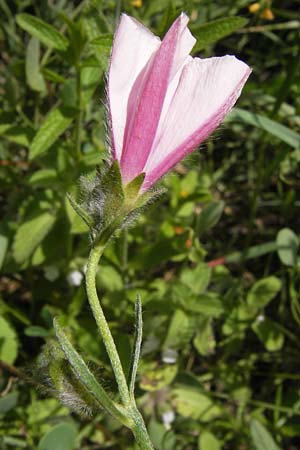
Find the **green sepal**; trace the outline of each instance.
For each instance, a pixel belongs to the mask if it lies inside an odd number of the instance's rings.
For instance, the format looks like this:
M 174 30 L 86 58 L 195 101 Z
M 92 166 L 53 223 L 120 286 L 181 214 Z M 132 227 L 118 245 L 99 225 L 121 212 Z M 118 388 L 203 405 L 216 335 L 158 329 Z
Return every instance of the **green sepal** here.
M 101 173 L 98 173 L 98 177 L 101 178 L 100 186 L 103 191 L 105 197 L 105 201 L 103 205 L 103 213 L 104 223 L 106 226 L 110 223 L 114 221 L 119 214 L 124 204 L 125 195 L 124 194 L 123 186 L 120 168 L 119 163 L 115 160 L 108 170 L 101 177 Z
M 106 165 L 103 169 L 96 167 L 96 174 L 94 178 L 85 177 L 81 177 L 81 195 L 82 201 L 79 205 L 69 194 L 68 198 L 73 208 L 85 222 L 90 230 L 93 243 L 106 242 L 119 229 L 128 225 L 133 222 L 144 209 L 160 197 L 164 191 L 151 189 L 141 194 L 141 190 L 145 177 L 145 173 L 140 174 L 125 186 L 123 183 L 119 163 L 116 159 L 110 166 Z
M 143 172 L 126 185 L 124 187 L 124 191 L 126 200 L 130 202 L 135 202 L 139 194 L 139 192 L 144 181 L 145 177 L 145 173 Z
M 86 224 L 89 228 L 91 232 L 93 229 L 94 224 L 92 219 L 91 218 L 87 213 L 84 208 L 77 203 L 70 193 L 67 193 L 67 197 L 71 205 L 74 210 L 81 218 Z
M 154 189 L 147 191 L 139 196 L 137 199 L 136 206 L 138 208 L 144 208 L 158 200 L 161 196 L 165 194 L 167 190 L 166 188 L 160 188 L 158 189 Z

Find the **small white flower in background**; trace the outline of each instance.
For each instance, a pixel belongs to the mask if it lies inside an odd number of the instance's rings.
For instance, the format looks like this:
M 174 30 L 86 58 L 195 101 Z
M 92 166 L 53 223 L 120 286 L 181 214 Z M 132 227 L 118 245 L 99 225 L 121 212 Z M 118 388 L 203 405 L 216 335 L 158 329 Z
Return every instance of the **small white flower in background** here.
M 162 352 L 162 361 L 167 364 L 174 364 L 176 363 L 178 358 L 178 354 L 177 350 L 171 349 L 167 349 Z
M 262 314 L 261 314 L 257 316 L 256 319 L 257 322 L 263 322 L 265 320 L 265 316 Z
M 44 275 L 45 277 L 48 281 L 53 282 L 59 277 L 59 271 L 57 267 L 55 266 L 47 266 L 43 269 L 44 271 Z
M 162 418 L 163 423 L 166 429 L 169 430 L 171 428 L 171 424 L 175 419 L 175 414 L 173 410 L 170 410 L 163 413 Z
M 79 271 L 78 270 L 74 270 L 70 272 L 67 277 L 67 282 L 68 280 L 69 285 L 74 286 L 80 286 L 83 278 L 83 274 Z

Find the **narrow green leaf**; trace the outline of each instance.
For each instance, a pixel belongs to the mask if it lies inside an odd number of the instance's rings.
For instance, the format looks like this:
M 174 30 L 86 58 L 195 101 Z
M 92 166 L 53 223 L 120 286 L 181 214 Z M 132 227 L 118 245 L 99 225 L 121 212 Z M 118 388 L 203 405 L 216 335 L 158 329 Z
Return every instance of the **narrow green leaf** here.
M 31 326 L 26 327 L 24 331 L 24 334 L 29 337 L 42 337 L 40 338 L 48 337 L 49 335 L 49 330 L 43 327 L 31 325 Z
M 73 110 L 62 108 L 55 108 L 48 114 L 44 122 L 40 128 L 35 135 L 30 147 L 29 158 L 31 160 L 44 154 L 55 142 L 58 138 L 70 125 L 74 117 Z
M 57 174 L 57 171 L 54 169 L 42 169 L 34 172 L 29 178 L 28 182 L 32 185 L 41 187 L 52 186 L 59 181 Z
M 14 329 L 10 324 L 4 317 L 0 317 L 0 360 L 1 360 L 9 364 L 13 364 L 16 359 L 18 352 L 18 344 L 17 335 Z
M 8 436 L 7 435 L 3 436 L 3 444 L 10 446 L 12 448 L 19 449 L 24 448 L 28 448 L 27 441 L 26 443 L 25 437 L 23 440 L 12 436 Z
M 101 75 L 103 70 L 99 65 L 96 67 L 82 67 L 81 74 L 82 95 L 82 99 L 83 105 L 85 105 L 89 103 L 95 90 L 97 86 L 101 81 Z
M 42 73 L 46 79 L 55 83 L 60 83 L 64 84 L 66 81 L 66 79 L 62 76 L 60 75 L 56 72 L 51 69 L 44 67 L 41 70 Z
M 34 16 L 25 13 L 21 13 L 16 16 L 16 20 L 18 25 L 23 29 L 33 36 L 39 39 L 42 43 L 51 48 L 58 50 L 65 51 L 69 44 L 68 39 L 58 31 L 52 26 L 40 19 Z
M 234 110 L 228 115 L 226 120 L 230 122 L 241 122 L 248 125 L 252 125 L 265 131 L 276 137 L 287 144 L 296 149 L 300 147 L 300 134 L 281 124 L 275 121 L 261 115 L 238 108 L 234 108 Z
M 193 53 L 197 52 L 207 45 L 213 43 L 243 27 L 249 22 L 246 18 L 238 17 L 231 17 L 218 19 L 204 24 L 197 27 L 190 27 L 193 33 L 197 39 L 197 43 L 193 49 Z
M 195 329 L 195 323 L 183 310 L 177 309 L 174 313 L 169 326 L 166 338 L 163 345 L 163 349 L 177 349 L 181 348 L 188 343 L 194 333 Z
M 126 418 L 120 410 L 120 406 L 115 404 L 109 397 L 103 388 L 98 382 L 84 361 L 74 348 L 63 331 L 56 319 L 54 319 L 54 325 L 56 336 L 63 351 L 66 357 L 80 381 L 88 390 L 97 401 L 112 415 L 123 423 L 126 423 Z
M 228 263 L 238 263 L 242 261 L 250 259 L 257 258 L 266 254 L 273 252 L 277 250 L 277 246 L 276 242 L 272 241 L 273 242 L 269 242 L 255 246 L 250 247 L 250 248 L 243 252 L 234 252 L 231 254 L 225 257 L 225 261 Z
M 39 63 L 40 57 L 40 42 L 36 37 L 32 37 L 29 42 L 27 46 L 26 53 L 25 67 L 26 77 L 27 84 L 31 87 L 32 90 L 39 92 L 45 92 L 46 88 L 45 82 L 43 77 L 40 71 Z
M 54 215 L 48 212 L 43 212 L 27 220 L 19 226 L 15 238 L 13 245 L 13 255 L 16 261 L 20 264 L 24 262 L 32 255 L 34 251 L 43 240 L 50 231 L 54 224 L 56 219 Z
M 17 126 L 13 126 L 4 132 L 4 136 L 8 141 L 13 142 L 25 147 L 29 147 L 30 142 L 32 139 L 34 132 L 31 128 L 27 127 Z
M 0 269 L 1 269 L 5 258 L 8 245 L 8 237 L 2 233 L 0 233 Z
M 257 420 L 255 420 L 255 419 L 251 421 L 250 430 L 253 443 L 255 446 L 256 450 L 281 450 L 275 442 L 268 430 Z
M 215 201 L 217 202 L 212 202 L 205 206 L 201 212 L 197 223 L 197 232 L 199 235 L 203 234 L 203 233 L 216 225 L 220 219 L 223 212 L 224 208 L 225 205 L 223 201 Z
M 199 321 L 198 330 L 195 337 L 193 341 L 194 346 L 201 355 L 205 356 L 213 354 L 216 346 L 216 343 L 213 330 L 212 323 L 211 319 L 204 318 L 204 319 L 200 318 Z
M 113 35 L 109 33 L 105 33 L 93 39 L 89 44 L 95 51 L 95 56 L 98 58 L 109 57 L 110 55 L 112 45 L 113 41 Z
M 137 295 L 135 306 L 135 327 L 134 344 L 132 356 L 131 365 L 129 372 L 129 384 L 130 394 L 133 400 L 134 397 L 135 384 L 138 366 L 139 360 L 142 341 L 142 332 L 143 328 L 142 313 L 142 306 L 141 299 L 139 295 Z

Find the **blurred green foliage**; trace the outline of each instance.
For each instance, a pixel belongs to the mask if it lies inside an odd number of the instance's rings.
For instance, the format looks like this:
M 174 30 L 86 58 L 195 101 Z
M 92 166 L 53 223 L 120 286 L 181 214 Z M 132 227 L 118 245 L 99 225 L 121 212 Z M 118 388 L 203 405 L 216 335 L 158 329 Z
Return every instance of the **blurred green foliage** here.
M 94 0 L 77 2 L 15 1 L 1 0 L 0 124 L 1 208 L 0 243 L 1 290 L 0 307 L 0 446 L 2 450 L 17 449 L 61 450 L 110 448 L 135 449 L 130 433 L 104 414 L 82 419 L 47 394 L 47 381 L 41 368 L 35 385 L 33 368 L 45 344 L 53 341 L 52 317 L 60 315 L 73 334 L 77 346 L 113 395 L 115 388 L 107 357 L 87 306 L 82 277 L 89 248 L 87 228 L 68 203 L 66 193 L 78 195 L 78 177 L 92 172 L 106 157 L 106 133 L 104 121 L 105 78 L 113 35 L 120 11 L 128 12 L 161 36 L 182 9 L 191 17 L 190 27 L 198 41 L 193 53 L 205 57 L 233 53 L 254 68 L 239 103 L 220 130 L 162 182 L 169 191 L 139 219 L 136 225 L 109 245 L 98 274 L 97 283 L 124 367 L 128 369 L 133 336 L 133 311 L 136 294 L 140 293 L 144 306 L 144 338 L 137 390 L 138 401 L 148 424 L 150 434 L 157 450 L 233 450 L 295 450 L 300 447 L 299 344 L 300 309 L 299 288 L 300 124 L 300 20 L 297 0 L 250 1 L 246 0 L 148 0 L 115 2 L 108 0 Z

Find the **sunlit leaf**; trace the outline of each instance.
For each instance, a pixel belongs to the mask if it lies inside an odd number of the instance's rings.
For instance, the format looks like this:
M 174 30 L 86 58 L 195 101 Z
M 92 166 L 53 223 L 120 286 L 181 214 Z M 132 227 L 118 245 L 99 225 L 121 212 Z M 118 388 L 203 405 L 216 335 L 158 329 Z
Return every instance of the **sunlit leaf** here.
M 35 135 L 30 147 L 29 157 L 31 160 L 36 158 L 40 156 L 46 152 L 55 142 L 59 137 L 70 125 L 72 121 L 75 113 L 71 110 L 67 110 L 62 108 L 55 108 L 48 114 L 43 123 Z
M 193 49 L 193 53 L 197 52 L 207 45 L 215 42 L 243 27 L 247 24 L 248 20 L 244 18 L 240 17 L 229 17 L 225 18 L 221 18 L 204 24 L 197 27 L 191 27 L 193 33 L 197 39 L 197 43 Z
M 233 122 L 241 122 L 248 125 L 251 125 L 264 130 L 294 148 L 299 148 L 300 144 L 300 134 L 282 124 L 263 116 L 263 115 L 258 114 L 238 108 L 234 108 L 231 112 L 227 117 L 226 121 Z
M 13 245 L 13 254 L 16 261 L 20 264 L 24 262 L 32 255 L 34 251 L 42 241 L 52 228 L 54 224 L 56 219 L 54 215 L 49 212 L 40 212 L 40 214 L 28 219 L 19 226 L 17 231 Z
M 49 47 L 62 51 L 66 50 L 69 44 L 67 38 L 58 31 L 51 25 L 36 17 L 26 13 L 21 13 L 16 16 L 16 20 L 19 26 L 33 36 L 37 38 L 44 44 Z
M 287 266 L 294 266 L 297 262 L 297 256 L 299 245 L 299 238 L 291 229 L 287 228 L 283 228 L 278 232 L 276 240 L 277 245 L 278 249 L 278 255 L 282 263 Z
M 17 356 L 18 350 L 18 346 L 17 335 L 14 329 L 10 324 L 4 317 L 0 317 L 0 359 L 9 364 L 13 364 Z
M 252 440 L 255 446 L 256 450 L 282 450 L 278 446 L 269 432 L 262 423 L 257 420 L 253 419 L 251 422 L 250 429 Z

